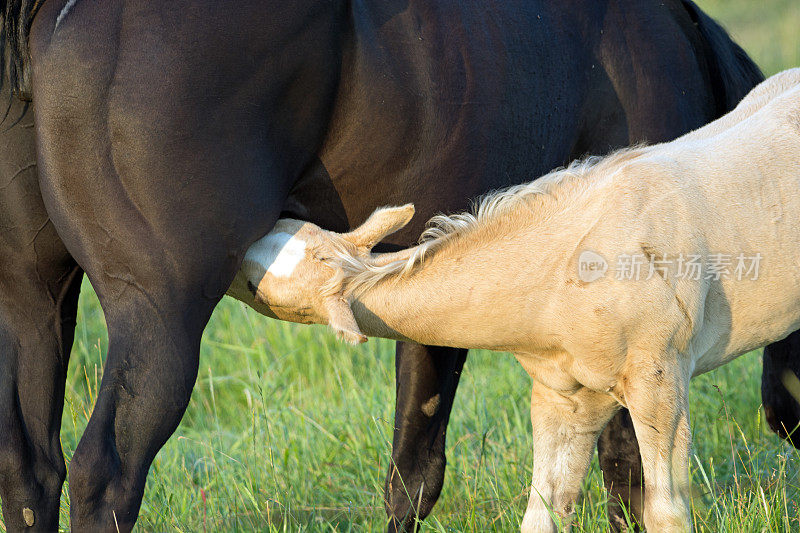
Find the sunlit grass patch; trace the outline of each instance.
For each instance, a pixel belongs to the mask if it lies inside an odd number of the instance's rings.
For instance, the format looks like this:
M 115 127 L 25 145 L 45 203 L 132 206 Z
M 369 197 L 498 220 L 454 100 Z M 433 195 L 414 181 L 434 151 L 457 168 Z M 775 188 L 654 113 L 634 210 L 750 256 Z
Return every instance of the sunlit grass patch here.
M 200 369 L 191 404 L 178 430 L 157 457 L 152 467 L 138 525 L 139 531 L 380 531 L 385 525 L 383 486 L 390 459 L 394 400 L 394 359 L 392 342 L 375 340 L 356 348 L 341 344 L 324 327 L 305 327 L 266 320 L 227 298 L 217 309 L 203 340 Z M 760 354 L 751 354 L 692 382 L 694 518 L 697 531 L 797 531 L 800 525 L 799 453 L 776 438 L 765 425 L 759 404 Z M 532 461 L 529 412 L 530 378 L 511 355 L 477 352 L 471 354 L 462 377 L 448 433 L 448 470 L 442 497 L 421 531 L 517 531 L 527 503 Z M 97 391 L 107 344 L 102 316 L 92 291 L 86 288 L 82 299 L 76 344 L 70 367 L 62 440 L 68 462 L 88 418 Z M 607 496 L 595 457 L 573 523 L 573 531 L 607 531 Z M 61 524 L 68 525 L 68 501 L 65 489 Z

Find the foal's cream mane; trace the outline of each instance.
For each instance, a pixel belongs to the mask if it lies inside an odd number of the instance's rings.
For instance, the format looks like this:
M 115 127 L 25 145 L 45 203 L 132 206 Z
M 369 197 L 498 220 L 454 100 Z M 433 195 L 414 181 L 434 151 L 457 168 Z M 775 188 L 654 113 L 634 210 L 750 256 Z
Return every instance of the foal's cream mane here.
M 331 242 L 336 250 L 337 274 L 325 287 L 330 291 L 343 288 L 346 295 L 358 295 L 372 288 L 381 281 L 408 275 L 424 262 L 426 258 L 479 229 L 484 228 L 523 207 L 545 215 L 541 207 L 541 200 L 545 197 L 552 198 L 557 205 L 559 201 L 575 197 L 567 192 L 579 193 L 588 190 L 592 185 L 619 169 L 622 164 L 640 156 L 646 150 L 647 146 L 635 146 L 617 151 L 605 157 L 592 156 L 573 162 L 567 167 L 555 170 L 534 181 L 489 193 L 475 201 L 470 211 L 451 215 L 438 215 L 431 218 L 416 247 L 398 253 L 398 259 L 389 262 L 353 256 L 351 246 L 346 246 L 337 239 Z

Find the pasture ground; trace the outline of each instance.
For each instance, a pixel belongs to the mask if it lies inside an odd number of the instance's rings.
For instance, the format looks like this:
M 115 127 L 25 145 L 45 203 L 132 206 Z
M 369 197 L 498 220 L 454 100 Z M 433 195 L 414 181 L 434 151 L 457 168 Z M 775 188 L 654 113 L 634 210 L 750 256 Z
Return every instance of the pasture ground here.
M 325 328 L 295 326 L 265 319 L 227 298 L 218 308 L 205 334 L 198 380 L 189 409 L 179 428 L 152 466 L 138 531 L 379 531 L 384 528 L 383 483 L 390 455 L 394 398 L 393 343 L 373 340 L 358 349 L 338 343 Z M 800 527 L 800 453 L 777 439 L 766 427 L 760 405 L 760 353 L 753 353 L 692 382 L 694 517 L 697 531 L 798 531 Z M 422 531 L 517 531 L 527 501 L 531 461 L 528 377 L 511 356 L 474 351 L 465 367 L 448 433 L 448 472 L 442 497 Z M 769 75 L 787 67 L 800 65 L 800 3 L 795 0 L 702 0 L 698 3 L 723 23 Z M 98 387 L 107 344 L 103 316 L 92 290 L 86 283 L 80 307 L 79 324 L 71 362 L 61 439 L 68 464 L 90 413 Z M 576 531 L 602 531 L 607 528 L 606 495 L 595 459 L 579 505 Z M 65 488 L 62 504 L 62 528 L 68 525 L 68 496 Z

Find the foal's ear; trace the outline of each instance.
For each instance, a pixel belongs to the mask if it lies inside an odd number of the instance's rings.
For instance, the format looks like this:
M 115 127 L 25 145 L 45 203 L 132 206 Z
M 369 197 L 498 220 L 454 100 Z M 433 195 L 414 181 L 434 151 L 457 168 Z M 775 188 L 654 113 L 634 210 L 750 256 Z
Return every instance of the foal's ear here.
M 368 341 L 367 337 L 361 332 L 355 319 L 349 304 L 345 299 L 337 295 L 333 295 L 326 298 L 324 302 L 330 327 L 336 332 L 337 337 L 351 344 L 356 345 Z
M 354 230 L 341 236 L 358 247 L 370 250 L 385 237 L 397 231 L 405 226 L 413 217 L 415 211 L 413 203 L 397 207 L 385 207 L 375 210 L 363 224 Z

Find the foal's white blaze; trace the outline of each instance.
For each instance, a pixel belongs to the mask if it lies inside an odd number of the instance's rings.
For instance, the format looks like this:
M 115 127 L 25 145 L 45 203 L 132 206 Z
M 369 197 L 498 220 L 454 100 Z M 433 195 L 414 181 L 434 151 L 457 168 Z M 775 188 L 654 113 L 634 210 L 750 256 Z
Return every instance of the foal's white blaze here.
M 77 0 L 69 0 L 65 5 L 59 14 L 56 20 L 55 29 L 57 29 L 60 24 L 77 2 Z
M 248 280 L 260 280 L 266 271 L 277 277 L 287 277 L 291 276 L 296 267 L 305 258 L 306 241 L 284 232 L 278 232 L 269 234 L 252 245 L 246 253 L 242 267 L 246 274 Z

